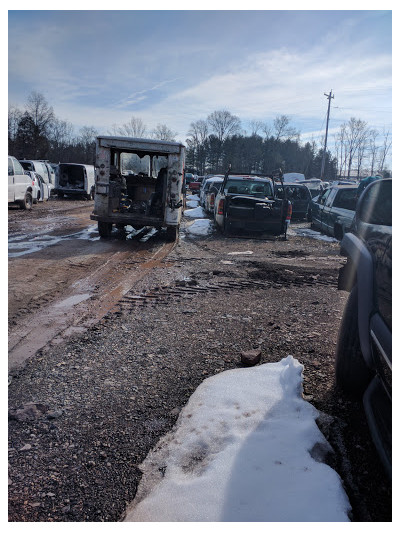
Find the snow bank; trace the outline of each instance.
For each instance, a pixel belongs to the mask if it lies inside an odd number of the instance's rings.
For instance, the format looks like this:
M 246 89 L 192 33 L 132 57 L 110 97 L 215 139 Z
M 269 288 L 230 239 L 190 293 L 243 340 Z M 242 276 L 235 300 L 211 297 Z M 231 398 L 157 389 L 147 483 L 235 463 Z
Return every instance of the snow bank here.
M 213 224 L 211 220 L 207 219 L 199 219 L 195 221 L 187 228 L 187 232 L 194 235 L 207 235 L 213 232 Z
M 126 521 L 274 521 L 278 522 L 299 521 L 346 521 L 350 506 L 337 473 L 325 464 L 313 459 L 310 452 L 317 443 L 326 448 L 329 446 L 315 423 L 318 411 L 301 397 L 303 367 L 290 356 L 280 362 L 261 365 L 250 369 L 230 370 L 205 380 L 194 393 L 181 413 L 174 430 L 162 438 L 140 467 L 144 474 L 135 500 L 128 509 Z
M 206 214 L 203 209 L 203 208 L 199 206 L 199 207 L 192 209 L 186 210 L 184 211 L 184 215 L 191 218 L 206 218 Z

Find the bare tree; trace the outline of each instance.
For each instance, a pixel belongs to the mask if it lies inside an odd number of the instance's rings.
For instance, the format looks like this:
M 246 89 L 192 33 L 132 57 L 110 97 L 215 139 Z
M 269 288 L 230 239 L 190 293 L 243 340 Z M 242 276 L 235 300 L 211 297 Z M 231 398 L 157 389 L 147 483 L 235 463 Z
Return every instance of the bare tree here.
M 146 136 L 147 128 L 142 119 L 134 116 L 133 115 L 127 123 L 123 124 L 119 131 L 121 135 L 125 135 L 130 137 L 143 138 Z
M 262 132 L 263 132 L 266 139 L 270 138 L 272 133 L 272 126 L 266 122 L 264 122 L 262 128 Z
M 377 143 L 376 141 L 379 135 L 378 131 L 374 129 L 371 129 L 369 133 L 369 138 L 368 143 L 369 147 L 370 163 L 370 175 L 373 176 L 375 171 L 375 166 L 378 152 L 378 148 Z
M 274 131 L 276 140 L 282 140 L 280 139 L 291 140 L 296 140 L 299 138 L 300 132 L 294 128 L 289 125 L 290 119 L 285 115 L 277 116 L 273 122 Z
M 17 138 L 18 126 L 23 114 L 21 110 L 14 106 L 9 106 L 8 113 L 8 154 L 14 154 L 16 138 Z
M 53 109 L 47 102 L 44 96 L 40 93 L 33 91 L 28 97 L 26 109 L 32 118 L 34 124 L 37 129 L 39 134 L 46 134 L 51 124 L 55 117 Z
M 258 135 L 258 134 L 260 130 L 263 131 L 264 122 L 257 120 L 252 120 L 251 122 L 250 120 L 251 135 L 253 136 Z
M 155 129 L 153 129 L 151 133 L 151 137 L 154 139 L 169 141 L 175 141 L 175 138 L 178 134 L 178 132 L 174 132 L 164 124 L 158 124 Z
M 347 176 L 350 177 L 351 172 L 354 160 L 359 149 L 365 138 L 366 133 L 367 129 L 367 122 L 351 117 L 349 121 L 341 126 L 343 133 L 343 138 L 344 148 L 346 156 L 347 166 Z
M 383 136 L 383 145 L 380 152 L 380 157 L 379 172 L 383 173 L 386 158 L 392 145 L 391 135 L 391 131 L 385 131 L 384 129 Z
M 190 124 L 190 128 L 188 134 L 189 138 L 187 139 L 188 147 L 192 149 L 193 155 L 193 166 L 197 168 L 200 174 L 204 174 L 205 170 L 206 156 L 206 143 L 208 135 L 208 126 L 207 121 L 203 120 L 198 120 Z
M 239 132 L 240 128 L 240 120 L 237 116 L 233 115 L 227 110 L 219 110 L 212 113 L 207 117 L 207 121 L 213 133 L 215 134 L 221 144 L 228 136 L 229 136 Z

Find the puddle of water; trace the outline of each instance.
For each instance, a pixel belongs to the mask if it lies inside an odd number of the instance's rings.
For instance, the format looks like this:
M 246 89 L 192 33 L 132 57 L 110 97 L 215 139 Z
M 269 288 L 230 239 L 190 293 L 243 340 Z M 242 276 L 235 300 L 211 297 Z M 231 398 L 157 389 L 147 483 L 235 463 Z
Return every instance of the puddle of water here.
M 8 241 L 8 251 L 9 249 L 8 257 L 18 257 L 36 252 L 48 247 L 56 244 L 63 240 L 72 239 L 78 239 L 95 241 L 100 239 L 97 232 L 97 225 L 92 225 L 79 232 L 63 236 L 40 235 L 34 234 L 11 236 Z

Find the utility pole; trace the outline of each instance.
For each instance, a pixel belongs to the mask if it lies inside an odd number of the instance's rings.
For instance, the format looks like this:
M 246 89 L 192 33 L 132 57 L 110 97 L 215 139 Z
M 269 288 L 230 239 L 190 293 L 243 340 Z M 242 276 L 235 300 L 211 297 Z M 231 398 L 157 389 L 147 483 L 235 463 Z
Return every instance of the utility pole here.
M 325 93 L 323 94 L 329 99 L 327 116 L 326 129 L 325 138 L 323 155 L 321 167 L 321 180 L 323 180 L 324 176 L 325 161 L 326 155 L 327 140 L 330 111 L 331 99 L 334 99 L 334 95 L 332 93 L 332 89 L 329 94 L 329 95 Z

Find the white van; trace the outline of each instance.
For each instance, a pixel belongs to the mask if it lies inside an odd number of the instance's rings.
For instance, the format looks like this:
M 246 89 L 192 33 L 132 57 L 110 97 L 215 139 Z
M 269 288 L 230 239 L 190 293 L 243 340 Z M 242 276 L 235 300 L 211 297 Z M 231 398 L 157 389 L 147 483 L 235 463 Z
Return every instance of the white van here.
M 22 159 L 24 160 L 19 160 L 20 163 L 25 170 L 35 172 L 41 176 L 46 184 L 50 184 L 49 175 L 46 167 L 44 162 L 37 160 L 28 160 Z
M 33 198 L 32 194 L 34 182 L 33 184 L 31 177 L 26 174 L 24 169 L 17 159 L 12 156 L 8 156 L 8 203 L 17 203 L 23 209 L 29 210 L 32 208 Z
M 94 199 L 95 181 L 95 173 L 93 165 L 89 165 L 74 163 L 61 163 L 56 167 L 55 192 L 61 198 L 65 196 L 80 196 L 89 199 Z

